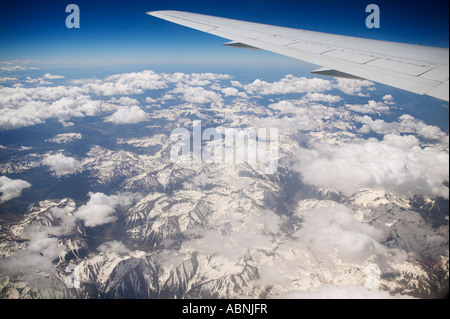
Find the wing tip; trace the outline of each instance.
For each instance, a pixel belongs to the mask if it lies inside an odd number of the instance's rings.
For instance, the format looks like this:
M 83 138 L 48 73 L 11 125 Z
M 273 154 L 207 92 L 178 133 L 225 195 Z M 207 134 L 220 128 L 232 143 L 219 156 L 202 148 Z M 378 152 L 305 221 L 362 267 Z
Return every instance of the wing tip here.
M 158 16 L 163 14 L 174 13 L 180 12 L 182 11 L 170 10 L 157 10 L 153 11 L 147 11 L 146 14 L 149 15 L 155 16 L 158 17 Z
M 149 11 L 145 13 L 145 14 L 153 16 L 157 16 L 156 15 L 161 13 L 163 11 Z

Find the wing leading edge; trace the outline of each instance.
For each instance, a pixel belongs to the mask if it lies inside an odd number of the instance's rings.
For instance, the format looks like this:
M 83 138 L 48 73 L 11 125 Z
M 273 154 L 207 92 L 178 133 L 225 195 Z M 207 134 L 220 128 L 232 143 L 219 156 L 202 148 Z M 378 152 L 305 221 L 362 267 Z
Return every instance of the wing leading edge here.
M 251 49 L 259 49 L 274 52 L 321 66 L 312 73 L 327 75 L 370 80 L 419 94 L 425 94 L 442 100 L 449 101 L 449 49 L 360 38 L 282 27 L 268 25 L 179 11 L 154 11 L 147 14 L 178 24 L 231 40 L 223 45 Z

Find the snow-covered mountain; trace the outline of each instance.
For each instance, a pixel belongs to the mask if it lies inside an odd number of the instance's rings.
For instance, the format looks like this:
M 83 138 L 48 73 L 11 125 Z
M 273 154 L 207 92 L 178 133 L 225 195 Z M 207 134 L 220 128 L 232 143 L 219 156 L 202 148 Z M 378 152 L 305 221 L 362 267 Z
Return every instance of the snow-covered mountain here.
M 448 127 L 431 125 L 404 112 L 416 106 L 396 104 L 394 97 L 369 81 L 286 76 L 273 82 L 257 79 L 244 83 L 228 74 L 198 73 L 161 73 L 145 71 L 108 75 L 102 79 L 67 79 L 66 85 L 34 87 L 20 77 L 0 89 L 4 101 L 0 151 L 2 158 L 0 165 L 0 298 L 276 298 L 353 297 L 357 298 L 432 297 L 448 286 L 449 274 Z M 270 174 L 251 160 L 250 146 L 263 141 L 267 152 L 276 141 L 276 162 L 264 168 L 278 168 Z M 247 160 L 221 161 L 215 150 L 232 150 L 235 138 L 236 151 L 247 151 Z M 196 155 L 188 160 L 177 160 L 175 145 Z M 211 159 L 213 152 L 215 161 L 199 161 L 198 147 Z M 277 131 L 277 136 L 255 134 L 260 130 Z M 228 128 L 232 139 L 222 139 Z M 238 147 L 238 137 L 247 147 Z M 29 112 L 37 104 L 40 112 Z
M 381 189 L 364 189 L 348 197 L 331 189 L 306 186 L 294 175 L 264 176 L 248 164 L 186 165 L 161 161 L 163 150 L 151 156 L 121 150 L 114 151 L 96 146 L 89 152 L 80 169 L 88 172 L 99 184 L 106 185 L 119 182 L 118 190 L 129 197 L 128 205 L 115 211 L 115 222 L 89 228 L 77 217 L 82 205 L 69 198 L 36 202 L 20 220 L 2 221 L 2 258 L 10 257 L 23 250 L 33 256 L 43 247 L 44 240 L 54 240 L 59 250 L 50 262 L 55 266 L 56 273 L 44 268 L 32 273 L 12 274 L 7 271 L 2 275 L 1 293 L 3 297 L 126 298 L 221 298 L 248 297 L 263 298 L 294 296 L 298 293 L 320 289 L 330 284 L 343 287 L 367 286 L 368 270 L 375 266 L 376 289 L 368 290 L 374 296 L 383 293 L 425 297 L 438 293 L 448 281 L 448 220 L 442 218 L 440 224 L 430 222 L 432 217 L 440 212 L 441 200 L 428 197 L 412 198 Z M 75 265 L 79 272 L 80 287 L 76 289 L 65 286 L 68 265 Z M 283 190 L 289 187 L 298 187 L 288 196 Z M 35 242 L 38 247 L 34 251 L 30 248 Z

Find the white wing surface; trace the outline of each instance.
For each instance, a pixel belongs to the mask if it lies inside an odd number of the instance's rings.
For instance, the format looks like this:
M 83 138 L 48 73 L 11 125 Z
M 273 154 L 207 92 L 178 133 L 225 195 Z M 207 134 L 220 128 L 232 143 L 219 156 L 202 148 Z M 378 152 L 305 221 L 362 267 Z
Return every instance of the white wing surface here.
M 224 44 L 229 46 L 270 51 L 311 63 L 322 67 L 312 72 L 318 74 L 354 78 L 366 79 L 419 94 L 425 94 L 442 100 L 449 101 L 449 49 L 368 39 L 281 27 L 179 11 L 154 11 L 147 14 L 175 23 L 231 40 L 232 41 Z

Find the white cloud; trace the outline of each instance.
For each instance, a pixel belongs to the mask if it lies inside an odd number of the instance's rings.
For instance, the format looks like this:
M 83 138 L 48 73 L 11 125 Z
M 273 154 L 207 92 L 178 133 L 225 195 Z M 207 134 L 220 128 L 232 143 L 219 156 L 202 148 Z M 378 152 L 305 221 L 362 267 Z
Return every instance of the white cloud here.
M 120 95 L 139 94 L 144 93 L 144 90 L 151 90 L 167 88 L 166 82 L 162 76 L 150 70 L 144 70 L 146 71 L 120 74 L 113 75 L 108 77 L 101 83 L 86 83 L 81 87 L 87 92 L 106 96 L 115 95 Z
M 383 140 L 388 144 L 399 149 L 405 150 L 407 151 L 419 145 L 420 143 L 419 139 L 413 135 L 403 135 L 403 136 L 395 134 L 388 134 L 384 136 Z
M 26 67 L 21 66 L 17 65 L 15 66 L 8 66 L 2 67 L 0 68 L 1 70 L 10 72 L 13 71 L 21 71 L 26 70 Z
M 14 274 L 24 273 L 32 276 L 36 274 L 35 270 L 43 271 L 51 274 L 55 274 L 55 269 L 52 261 L 58 257 L 61 251 L 64 251 L 65 247 L 58 245 L 58 239 L 53 237 L 48 237 L 48 234 L 44 232 L 31 233 L 27 248 L 18 252 L 13 256 L 9 258 L 1 260 L 0 267 L 3 273 Z
M 148 114 L 139 107 L 135 105 L 132 106 L 120 107 L 116 112 L 109 116 L 104 120 L 107 122 L 111 122 L 117 124 L 134 124 L 148 120 Z
M 209 103 L 218 102 L 222 100 L 220 94 L 212 91 L 207 90 L 202 87 L 194 87 L 179 85 L 168 93 L 182 94 L 182 99 L 187 102 L 202 104 Z
M 236 87 L 240 87 L 240 88 L 244 86 L 238 81 L 232 80 L 231 82 L 230 80 L 231 85 Z
M 362 93 L 363 89 L 367 87 L 371 88 L 374 84 L 374 83 L 367 80 L 361 80 L 349 79 L 339 78 L 335 80 L 337 81 L 337 83 L 333 85 L 333 87 L 342 91 L 347 94 L 352 95 L 364 96 L 368 96 L 368 94 L 366 94 Z
M 52 82 L 47 81 L 42 77 L 36 78 L 32 78 L 28 76 L 27 76 L 25 81 L 23 82 L 30 83 L 37 83 L 41 85 L 53 84 L 52 83 Z
M 334 103 L 340 102 L 342 99 L 341 97 L 327 94 L 317 93 L 307 93 L 304 98 L 305 99 L 311 101 L 319 102 Z
M 29 243 L 28 242 L 27 250 L 33 253 L 39 254 L 48 259 L 53 260 L 57 258 L 59 254 L 58 251 L 58 238 L 49 238 L 45 232 L 38 232 L 32 234 Z
M 356 121 L 364 124 L 360 130 L 363 133 L 368 133 L 373 131 L 379 134 L 400 133 L 413 133 L 423 138 L 433 140 L 438 140 L 442 143 L 448 145 L 449 136 L 440 130 L 438 126 L 428 125 L 420 120 L 416 119 L 408 114 L 405 114 L 399 117 L 399 122 L 386 122 L 380 119 L 373 120 L 371 117 L 367 116 L 359 117 L 360 116 L 354 117 Z
M 389 95 L 384 95 L 383 98 L 382 98 L 385 104 L 393 105 L 397 104 L 394 101 L 394 99 L 392 95 L 388 94 Z
M 43 160 L 42 163 L 49 166 L 51 171 L 53 171 L 58 177 L 66 175 L 73 174 L 81 165 L 79 161 L 71 157 L 67 157 L 60 153 L 46 156 Z
M 303 227 L 293 235 L 298 239 L 299 245 L 313 251 L 317 257 L 325 259 L 336 252 L 339 258 L 345 262 L 350 262 L 363 263 L 366 259 L 375 254 L 380 252 L 381 246 L 376 240 L 381 234 L 378 230 L 373 227 L 358 221 L 354 218 L 350 209 L 343 205 L 338 204 L 333 206 L 323 207 L 302 212 L 300 216 L 303 220 Z
M 87 78 L 83 79 L 72 79 L 68 81 L 70 83 L 74 85 L 82 85 L 90 83 L 96 83 L 98 84 L 102 83 L 102 80 L 94 78 Z
M 31 279 L 37 275 L 36 270 L 43 271 L 50 274 L 55 274 L 55 269 L 53 261 L 60 257 L 64 256 L 67 247 L 60 242 L 58 238 L 53 236 L 65 235 L 69 234 L 75 225 L 75 219 L 63 209 L 55 206 L 51 210 L 53 217 L 59 219 L 58 226 L 49 226 L 36 223 L 29 224 L 24 230 L 21 237 L 28 240 L 26 248 L 18 252 L 11 257 L 0 260 L 0 269 L 6 273 L 15 274 L 25 274 L 27 279 Z
M 101 101 L 92 100 L 90 96 L 83 93 L 83 89 L 75 86 L 39 87 L 31 88 L 18 87 L 10 88 L 6 87 L 0 88 L 0 129 L 11 129 L 43 123 L 46 119 L 53 118 L 57 118 L 61 120 L 66 120 L 73 117 L 80 117 L 96 115 L 101 111 Z
M 78 219 L 84 221 L 86 227 L 94 227 L 100 225 L 106 224 L 112 222 L 116 220 L 116 217 L 112 215 L 115 211 L 115 207 L 121 205 L 125 205 L 129 203 L 129 198 L 125 195 L 114 195 L 108 196 L 102 193 L 93 193 L 89 192 L 90 200 L 84 205 L 80 207 L 75 211 L 73 215 Z
M 352 105 L 348 104 L 347 107 L 353 111 L 355 112 L 368 114 L 371 113 L 380 113 L 385 112 L 390 110 L 391 109 L 382 102 L 377 102 L 373 100 L 369 100 L 367 104 L 362 105 L 358 104 L 356 105 Z
M 342 98 L 335 96 L 317 95 L 322 92 L 334 89 L 338 89 L 349 95 L 353 95 L 368 96 L 362 92 L 365 88 L 370 89 L 374 85 L 371 81 L 363 80 L 344 79 L 340 78 L 334 83 L 331 81 L 318 78 L 306 78 L 304 77 L 298 78 L 291 75 L 288 75 L 278 81 L 274 82 L 268 82 L 257 79 L 251 83 L 242 85 L 239 81 L 231 81 L 232 86 L 242 88 L 249 94 L 261 94 L 265 95 L 270 94 L 306 93 L 312 93 L 306 97 L 313 101 L 336 102 L 340 101 Z
M 67 247 L 55 236 L 68 235 L 74 230 L 78 220 L 84 221 L 86 227 L 93 227 L 114 221 L 115 217 L 112 215 L 118 205 L 129 205 L 129 196 L 122 194 L 108 196 L 102 193 L 89 193 L 90 199 L 86 204 L 81 206 L 71 214 L 64 208 L 56 206 L 50 209 L 53 219 L 58 221 L 55 226 L 32 224 L 26 227 L 23 233 L 23 237 L 29 240 L 25 249 L 19 251 L 9 258 L 0 259 L 0 271 L 5 274 L 24 274 L 27 280 L 35 280 L 37 275 L 36 270 L 43 271 L 50 274 L 55 274 L 55 266 L 53 262 L 59 257 L 63 257 L 66 253 Z M 122 243 L 116 241 L 112 241 L 101 245 L 99 248 L 100 251 L 122 254 L 128 251 Z M 42 277 L 38 278 L 42 283 Z
M 338 297 L 366 298 L 370 296 L 388 298 L 390 293 L 379 291 L 374 287 L 367 287 L 364 279 L 367 278 L 366 269 L 368 264 L 378 267 L 373 260 L 382 260 L 391 253 L 387 248 L 379 243 L 384 239 L 386 234 L 368 223 L 360 221 L 354 217 L 354 212 L 347 206 L 332 201 L 310 200 L 299 201 L 298 206 L 294 211 L 295 217 L 301 219 L 301 224 L 296 232 L 284 240 L 278 242 L 273 252 L 274 258 L 258 257 L 257 253 L 251 256 L 258 262 L 259 278 L 251 283 L 260 287 L 271 287 L 272 298 L 305 298 Z
M 245 92 L 241 92 L 235 88 L 231 87 L 226 87 L 228 88 L 221 89 L 221 92 L 226 96 L 238 96 L 244 98 L 248 98 L 247 94 Z
M 300 149 L 298 153 L 299 164 L 295 168 L 303 175 L 303 181 L 309 184 L 321 187 L 331 187 L 349 195 L 363 188 L 384 188 L 396 191 L 403 194 L 420 194 L 449 197 L 449 188 L 442 184 L 449 181 L 449 157 L 447 152 L 431 147 L 422 148 L 416 144 L 417 140 L 408 136 L 394 136 L 388 135 L 383 141 L 372 139 L 333 146 L 323 143 L 317 143 L 310 149 Z
M 281 94 L 296 93 L 321 92 L 331 90 L 333 86 L 331 82 L 327 80 L 316 78 L 309 79 L 304 77 L 298 78 L 291 75 L 288 75 L 276 82 L 268 82 L 257 79 L 251 83 L 243 86 L 248 94 L 261 94 L 265 95 L 270 94 Z
M 42 77 L 34 78 L 29 77 L 31 76 L 27 76 L 25 82 L 28 83 L 38 83 L 41 85 L 51 84 L 53 83 L 45 80 L 47 80 L 62 79 L 66 77 L 58 75 L 53 75 L 49 73 L 45 73 Z
M 189 86 L 205 86 L 210 84 L 215 81 L 222 80 L 231 79 L 231 76 L 226 74 L 206 73 L 194 73 L 188 74 L 178 72 L 169 74 L 164 73 L 162 75 L 165 80 L 171 83 L 183 84 Z
M 145 102 L 148 103 L 155 103 L 159 100 L 150 97 L 146 97 Z
M 66 77 L 58 75 L 53 75 L 49 73 L 46 73 L 42 76 L 46 79 L 62 79 Z
M 102 252 L 106 253 L 125 254 L 129 252 L 129 248 L 128 250 L 123 243 L 115 240 L 113 241 L 111 241 L 101 244 L 97 249 Z
M 2 194 L 0 197 L 0 202 L 4 202 L 21 196 L 21 193 L 24 188 L 28 188 L 31 187 L 31 184 L 25 181 L 20 179 L 16 179 L 14 180 L 9 178 L 5 176 L 0 176 L 0 191 Z
M 139 101 L 135 99 L 127 97 L 121 97 L 118 99 L 114 97 L 110 99 L 109 102 L 112 103 L 118 104 L 126 106 L 138 105 L 139 103 Z
M 311 132 L 308 134 L 324 135 L 331 130 L 337 130 L 341 131 L 351 127 L 349 112 L 341 108 L 337 108 L 332 106 L 323 105 L 310 100 L 310 98 L 316 98 L 323 101 L 329 100 L 330 102 L 337 101 L 332 95 L 310 96 L 308 94 L 300 99 L 294 100 L 282 100 L 278 102 L 270 104 L 264 110 L 265 114 L 269 115 L 268 117 L 260 116 L 250 118 L 251 125 L 255 127 L 274 127 L 278 129 L 278 133 L 282 135 L 286 133 L 290 134 L 299 131 L 312 131 L 320 129 L 320 132 Z M 272 109 L 277 112 L 271 112 Z
M 293 101 L 287 100 L 283 100 L 276 103 L 270 104 L 268 107 L 273 109 L 285 114 L 290 113 L 295 113 L 300 112 L 306 110 L 300 107 Z
M 219 222 L 227 225 L 227 231 L 223 232 L 219 230 L 201 229 L 193 229 L 186 232 L 187 235 L 195 234 L 196 239 L 189 240 L 183 243 L 184 248 L 190 249 L 199 252 L 209 255 L 214 255 L 218 254 L 230 260 L 238 260 L 244 256 L 250 249 L 271 249 L 273 246 L 274 236 L 279 230 L 282 222 L 282 218 L 273 212 L 268 210 L 263 210 L 255 215 L 243 215 L 241 220 L 233 217 L 225 217 Z
M 4 83 L 8 82 L 17 81 L 17 78 L 13 77 L 0 77 L 0 83 Z
M 61 208 L 56 206 L 50 209 L 51 213 L 54 218 L 58 220 L 57 226 L 41 227 L 40 231 L 48 233 L 50 235 L 56 236 L 67 235 L 71 233 L 76 225 L 76 218 L 72 214 L 68 213 L 65 208 Z

